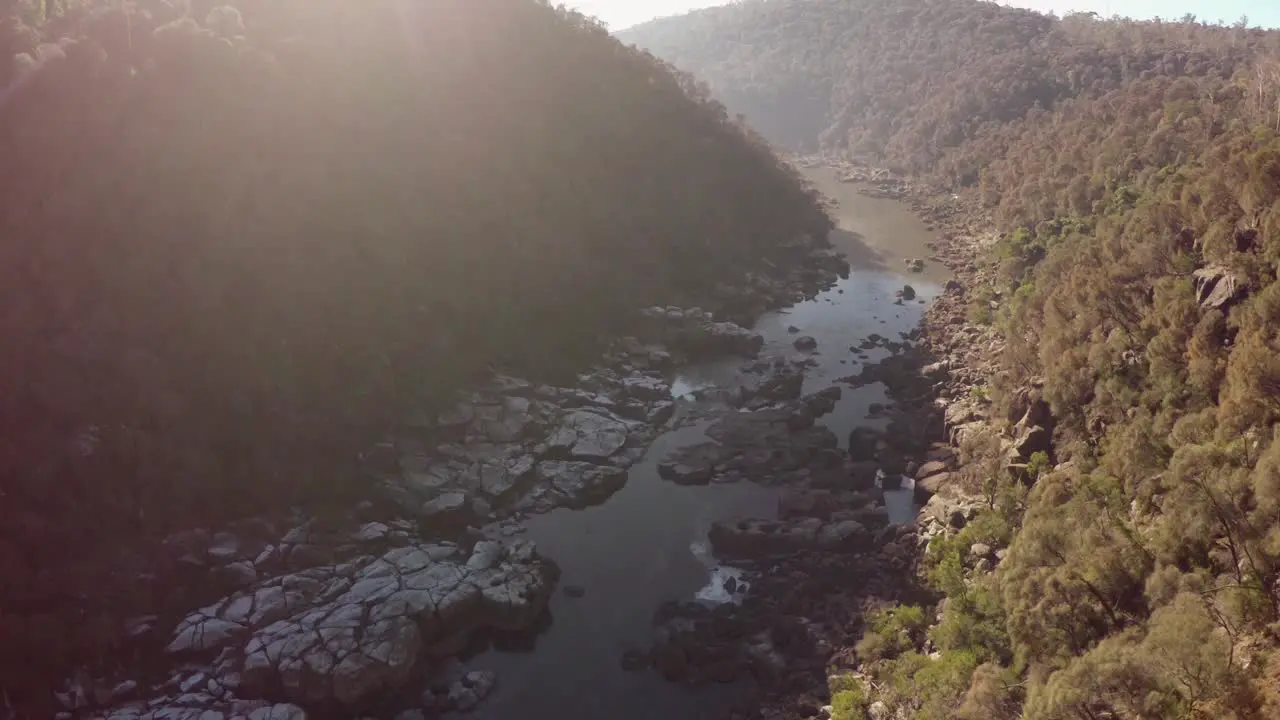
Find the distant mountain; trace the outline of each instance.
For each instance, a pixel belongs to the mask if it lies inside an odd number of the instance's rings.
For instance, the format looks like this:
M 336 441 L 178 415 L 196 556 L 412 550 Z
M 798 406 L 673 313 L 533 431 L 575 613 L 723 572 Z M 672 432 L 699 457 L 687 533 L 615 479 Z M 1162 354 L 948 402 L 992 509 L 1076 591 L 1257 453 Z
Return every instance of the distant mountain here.
M 796 149 L 822 147 L 878 157 L 915 172 L 932 169 L 949 153 L 1001 124 L 1020 119 L 1032 108 L 1051 109 L 1069 99 L 1098 97 L 1133 81 L 1187 76 L 1225 79 L 1246 68 L 1259 49 L 1276 46 L 1276 33 L 1177 23 L 1101 22 L 1086 14 L 1059 20 L 1030 11 L 983 2 L 943 0 L 752 0 L 645 23 L 618 34 L 621 40 L 638 45 L 703 79 L 732 111 L 745 114 L 749 122 L 773 142 Z M 967 183 L 977 182 L 976 168 L 954 168 Z

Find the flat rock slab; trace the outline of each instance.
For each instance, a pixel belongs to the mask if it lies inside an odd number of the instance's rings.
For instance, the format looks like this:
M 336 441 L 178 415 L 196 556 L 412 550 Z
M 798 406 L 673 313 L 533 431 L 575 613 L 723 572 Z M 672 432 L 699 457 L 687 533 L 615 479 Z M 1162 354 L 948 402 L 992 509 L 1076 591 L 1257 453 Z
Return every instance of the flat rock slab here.
M 919 467 L 915 474 L 916 480 L 923 480 L 944 472 L 948 472 L 952 466 L 948 463 L 943 461 L 934 460 L 925 463 Z
M 577 461 L 544 461 L 538 465 L 539 492 L 535 493 L 540 498 L 549 495 L 553 496 L 553 505 L 581 509 L 603 503 L 626 484 L 628 472 L 622 468 Z
M 584 410 L 575 410 L 566 414 L 559 427 L 547 441 L 551 448 L 565 452 L 573 459 L 599 462 L 607 460 L 623 448 L 629 438 L 629 427 L 625 422 L 609 414 Z
M 452 544 L 398 546 L 377 557 L 363 556 L 343 564 L 322 566 L 269 580 L 193 613 L 180 623 L 167 650 L 177 655 L 223 652 L 216 671 L 223 685 L 238 686 L 251 697 L 276 690 L 293 702 L 357 706 L 408 681 L 422 651 L 437 642 L 484 627 L 519 629 L 532 623 L 545 608 L 558 575 L 554 565 L 542 559 L 528 540 L 507 545 L 483 540 L 469 550 Z
M 226 703 L 217 703 L 208 698 L 206 706 L 200 707 L 179 704 L 175 698 L 172 704 L 162 702 L 153 706 L 133 706 L 114 709 L 96 717 L 102 720 L 308 720 L 309 716 L 305 710 L 293 704 L 269 704 L 259 701 L 237 701 Z M 198 698 L 188 698 L 194 703 Z

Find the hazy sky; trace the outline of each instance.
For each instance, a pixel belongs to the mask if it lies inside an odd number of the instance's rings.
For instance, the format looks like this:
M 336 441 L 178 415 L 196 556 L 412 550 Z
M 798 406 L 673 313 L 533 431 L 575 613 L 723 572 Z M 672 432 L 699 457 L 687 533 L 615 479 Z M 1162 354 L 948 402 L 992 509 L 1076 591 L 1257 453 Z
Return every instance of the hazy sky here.
M 1075 10 L 1093 11 L 1105 16 L 1121 15 L 1145 20 L 1157 16 L 1169 19 L 1177 19 L 1188 13 L 1193 13 L 1202 20 L 1234 22 L 1246 14 L 1253 26 L 1280 27 L 1280 0 L 1017 0 L 1003 3 L 1062 13 Z M 612 30 L 619 30 L 656 17 L 682 13 L 695 8 L 724 4 L 726 0 L 566 0 L 566 4 L 604 20 Z

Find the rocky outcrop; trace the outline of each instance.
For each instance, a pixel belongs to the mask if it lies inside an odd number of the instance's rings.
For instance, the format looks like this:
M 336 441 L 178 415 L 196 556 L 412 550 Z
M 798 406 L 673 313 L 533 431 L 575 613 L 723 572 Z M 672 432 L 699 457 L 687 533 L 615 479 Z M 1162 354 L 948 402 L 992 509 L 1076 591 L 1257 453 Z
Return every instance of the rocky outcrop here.
M 619 452 L 628 442 L 629 424 L 602 410 L 575 410 L 565 415 L 560 424 L 547 440 L 548 453 L 580 461 L 605 462 Z
M 626 482 L 626 471 L 675 411 L 670 386 L 657 368 L 670 364 L 670 354 L 661 346 L 643 343 L 633 337 L 616 340 L 606 357 L 613 367 L 599 367 L 581 375 L 579 386 L 571 388 L 540 385 L 501 375 L 436 417 L 412 421 L 370 454 L 369 470 L 376 475 L 380 499 L 401 515 L 415 519 L 435 532 L 506 517 L 515 512 L 542 512 L 558 507 L 585 507 L 603 501 Z
M 349 517 L 307 521 L 282 534 L 267 520 L 217 532 L 189 531 L 167 543 L 175 565 L 187 569 L 198 587 L 189 596 L 224 593 L 181 619 L 163 645 L 177 670 L 151 693 L 139 692 L 134 681 L 98 683 L 94 702 L 68 701 L 67 710 L 99 707 L 113 718 L 254 717 L 292 717 L 303 708 L 343 708 L 353 712 L 420 679 L 416 672 L 423 661 L 457 652 L 470 634 L 484 628 L 525 628 L 543 611 L 557 572 L 526 543 L 477 542 L 468 527 L 558 507 L 580 508 L 603 502 L 626 483 L 627 470 L 676 410 L 664 372 L 674 361 L 666 346 L 623 337 L 608 348 L 603 365 L 580 375 L 574 387 L 547 386 L 500 374 L 434 417 L 411 417 L 386 440 L 365 453 L 365 469 L 376 478 L 373 500 L 353 507 Z M 809 427 L 812 438 L 790 465 L 800 469 L 811 450 L 835 444 L 812 429 L 812 418 L 834 404 L 831 394 L 799 400 L 804 368 L 786 362 L 761 366 L 738 395 L 742 403 L 791 403 L 775 414 L 741 439 L 770 437 L 781 444 L 785 427 Z M 699 352 L 756 351 L 760 339 L 737 325 L 712 322 L 704 312 L 689 312 L 674 339 Z M 492 682 L 459 682 L 406 713 L 471 707 L 492 689 Z M 165 630 L 165 621 L 150 615 L 132 620 L 143 635 Z M 422 533 L 454 540 L 427 542 L 417 539 Z M 354 522 L 359 518 L 389 518 L 379 522 Z M 134 690 L 111 694 L 116 685 Z
M 875 510 L 871 494 L 798 489 L 784 494 L 779 519 L 718 523 L 710 530 L 717 552 L 733 558 L 736 564 L 750 569 L 734 587 L 751 586 L 741 601 L 711 608 L 699 603 L 666 603 L 656 611 L 657 641 L 646 651 L 630 650 L 620 658 L 623 668 L 634 671 L 649 670 L 673 682 L 696 686 L 746 679 L 759 695 L 745 698 L 736 717 L 818 717 L 822 698 L 827 697 L 825 670 L 842 649 L 856 644 L 862 610 L 872 598 L 895 596 L 912 578 L 912 567 L 921 543 L 914 526 L 886 527 L 887 522 L 871 526 L 849 516 L 857 510 Z M 759 711 L 779 701 L 791 706 L 784 712 Z
M 833 387 L 797 400 L 762 410 L 731 412 L 719 418 L 705 432 L 712 441 L 678 449 L 667 456 L 659 466 L 660 473 L 667 479 L 688 484 L 749 480 L 766 484 L 782 484 L 843 471 L 843 454 L 837 449 L 838 440 L 828 428 L 815 425 L 816 418 L 831 411 L 840 395 L 840 389 Z
M 309 716 L 304 709 L 296 705 L 283 703 L 276 704 L 259 701 L 232 700 L 220 702 L 202 696 L 206 693 L 185 693 L 196 697 L 166 699 L 140 707 L 128 707 L 115 709 L 100 717 L 104 720 L 211 720 L 215 718 L 224 718 L 228 720 L 308 720 Z
M 955 474 L 956 467 L 955 456 L 949 447 L 943 446 L 930 452 L 930 459 L 919 465 L 914 474 L 914 490 L 917 503 L 925 504 L 935 495 L 952 490 L 957 478 Z
M 812 351 L 816 349 L 818 345 L 817 340 L 811 336 L 800 336 L 794 340 L 793 345 L 796 349 L 803 351 Z
M 472 633 L 487 628 L 514 630 L 529 627 L 543 615 L 560 571 L 527 541 L 504 543 L 487 540 L 467 544 L 417 541 L 404 528 L 373 521 L 346 531 L 311 520 L 263 547 L 252 560 L 239 559 L 253 547 L 228 539 L 189 537 L 182 542 L 228 564 L 245 564 L 260 578 L 185 616 L 174 626 L 164 649 L 178 669 L 148 693 L 140 693 L 136 681 L 119 683 L 121 690 L 97 701 L 101 716 L 113 720 L 232 717 L 260 720 L 305 720 L 305 708 L 342 708 L 352 714 L 415 682 L 424 662 L 456 652 Z
M 579 509 L 602 503 L 625 485 L 628 473 L 622 468 L 577 461 L 553 461 L 540 462 L 536 471 L 540 484 L 515 507 L 520 510 L 543 512 L 556 507 Z
M 750 357 L 757 355 L 763 346 L 763 337 L 733 322 L 717 322 L 710 312 L 698 308 L 686 309 L 669 306 L 648 308 L 641 313 L 644 320 L 641 336 L 647 340 L 662 343 L 685 354 L 691 359 L 726 354 L 735 354 Z
M 1226 310 L 1245 296 L 1245 288 L 1236 275 L 1221 266 L 1215 265 L 1194 270 L 1193 276 L 1198 302 L 1204 309 L 1213 309 Z
M 781 521 L 757 519 L 717 523 L 712 526 L 709 537 L 716 552 L 726 558 L 757 558 L 773 554 L 809 550 L 856 550 L 869 546 L 872 536 L 865 526 L 856 520 L 850 519 L 824 521 L 819 518 L 811 517 L 793 521 Z
M 468 548 L 446 543 L 430 545 L 410 543 L 374 556 L 358 556 L 346 561 L 275 577 L 193 612 L 179 623 L 166 650 L 174 655 L 217 656 L 207 674 L 212 684 L 243 697 L 256 698 L 277 694 L 292 702 L 358 708 L 378 694 L 393 690 L 408 681 L 421 656 L 483 627 L 518 629 L 531 624 L 544 609 L 558 576 L 554 566 L 539 556 L 531 543 L 521 541 L 508 545 L 483 540 Z
M 1010 405 L 1011 414 L 1023 409 L 1020 419 L 1009 429 L 1013 439 L 1008 442 L 1007 460 L 1011 467 L 1025 466 L 1037 452 L 1051 458 L 1053 451 L 1053 439 L 1052 435 L 1053 419 L 1049 405 L 1040 396 L 1039 389 L 1024 389 L 1015 395 Z

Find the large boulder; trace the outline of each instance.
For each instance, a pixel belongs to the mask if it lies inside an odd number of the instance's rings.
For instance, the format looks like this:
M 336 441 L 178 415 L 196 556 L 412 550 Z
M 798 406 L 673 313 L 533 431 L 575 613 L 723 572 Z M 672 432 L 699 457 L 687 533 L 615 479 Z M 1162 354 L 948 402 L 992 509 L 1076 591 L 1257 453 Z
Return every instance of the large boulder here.
M 1033 386 L 1020 388 L 1011 395 L 1008 405 L 1007 414 L 1008 422 L 1025 427 L 1038 425 L 1047 427 L 1052 423 L 1051 410 L 1049 405 L 1043 398 L 1042 390 Z
M 538 463 L 537 472 L 541 493 L 554 495 L 554 505 L 580 509 L 599 504 L 605 501 L 625 485 L 628 474 L 624 468 L 578 461 L 567 461 L 549 460 Z
M 603 462 L 619 452 L 627 442 L 630 427 L 626 422 L 606 412 L 583 409 L 570 412 L 564 416 L 560 425 L 548 439 L 547 444 L 552 451 L 562 453 L 571 459 Z
M 953 485 L 956 477 L 954 473 L 944 471 L 936 473 L 914 482 L 914 496 L 917 504 L 924 504 L 935 495 L 946 492 L 949 487 Z
M 1198 300 L 1201 306 L 1207 309 L 1226 309 L 1240 300 L 1245 295 L 1245 287 L 1236 276 L 1224 267 L 1215 265 L 1195 270 L 1193 276 Z
M 1038 452 L 1049 453 L 1052 448 L 1052 437 L 1046 429 L 1040 426 L 1031 426 L 1021 430 L 1013 446 L 1013 450 L 1021 460 L 1026 461 L 1030 459 L 1032 455 Z
M 716 466 L 727 461 L 733 455 L 730 449 L 713 442 L 707 442 L 684 447 L 673 451 L 658 464 L 658 471 L 661 478 L 683 485 L 704 485 L 711 482 L 715 474 Z
M 949 463 L 942 461 L 929 461 L 920 466 L 916 471 L 914 475 L 917 480 L 923 480 L 937 474 L 948 471 L 951 467 Z

